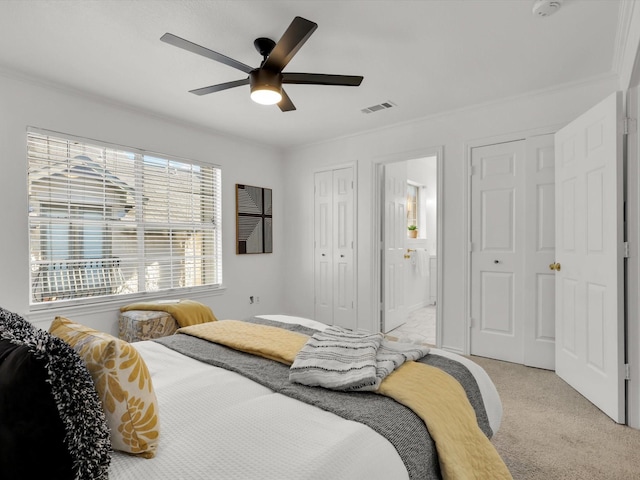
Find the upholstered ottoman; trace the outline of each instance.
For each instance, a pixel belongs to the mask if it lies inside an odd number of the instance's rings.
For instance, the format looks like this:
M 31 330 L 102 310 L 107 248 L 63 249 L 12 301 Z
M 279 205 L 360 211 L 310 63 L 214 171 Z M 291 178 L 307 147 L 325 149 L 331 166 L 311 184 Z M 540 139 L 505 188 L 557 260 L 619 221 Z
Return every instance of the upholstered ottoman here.
M 178 325 L 174 318 L 169 313 L 161 311 L 131 310 L 129 311 L 121 312 L 119 318 L 119 335 L 120 339 L 130 342 L 153 339 L 171 335 L 178 329 Z

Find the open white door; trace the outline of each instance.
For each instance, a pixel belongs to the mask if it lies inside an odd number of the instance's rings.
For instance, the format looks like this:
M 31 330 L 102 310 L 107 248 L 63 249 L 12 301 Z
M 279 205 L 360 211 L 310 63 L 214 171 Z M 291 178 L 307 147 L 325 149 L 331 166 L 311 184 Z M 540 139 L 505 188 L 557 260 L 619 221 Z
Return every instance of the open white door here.
M 617 92 L 560 130 L 555 136 L 556 178 L 556 261 L 553 265 L 556 271 L 556 373 L 619 424 L 625 422 L 623 291 L 623 237 L 622 112 L 621 93 Z
M 407 312 L 405 302 L 405 288 L 404 284 L 406 259 L 405 258 L 407 240 L 406 193 L 407 178 L 405 161 L 384 165 L 384 191 L 383 230 L 384 240 L 383 257 L 384 274 L 382 279 L 384 296 L 383 319 L 383 332 L 388 332 L 406 322 Z

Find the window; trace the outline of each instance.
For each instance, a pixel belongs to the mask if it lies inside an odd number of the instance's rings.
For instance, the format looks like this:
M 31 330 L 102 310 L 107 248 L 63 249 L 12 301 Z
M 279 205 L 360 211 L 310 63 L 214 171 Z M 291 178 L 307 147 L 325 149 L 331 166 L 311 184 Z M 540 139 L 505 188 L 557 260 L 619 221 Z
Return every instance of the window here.
M 31 305 L 70 300 L 207 286 L 220 286 L 222 282 L 221 215 L 221 172 L 219 168 L 118 146 L 105 145 L 42 131 L 29 130 L 27 137 L 29 196 L 29 222 Z
M 418 208 L 419 202 L 419 186 L 411 183 L 407 183 L 407 205 L 406 209 L 407 215 L 407 227 L 415 226 L 417 229 L 419 220 Z

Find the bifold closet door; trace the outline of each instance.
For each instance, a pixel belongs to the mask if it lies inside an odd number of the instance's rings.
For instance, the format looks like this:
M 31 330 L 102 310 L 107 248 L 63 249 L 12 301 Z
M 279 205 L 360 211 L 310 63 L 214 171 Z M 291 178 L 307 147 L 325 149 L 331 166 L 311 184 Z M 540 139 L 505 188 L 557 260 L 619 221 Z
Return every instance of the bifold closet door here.
M 351 167 L 315 173 L 315 180 L 314 236 L 315 244 L 314 252 L 315 282 L 315 319 L 327 324 L 332 324 L 352 329 L 356 327 L 354 296 L 354 211 L 353 184 L 353 171 Z
M 315 284 L 315 320 L 329 325 L 333 324 L 333 261 L 332 257 L 333 237 L 333 171 L 315 173 L 314 243 L 315 241 L 314 256 Z

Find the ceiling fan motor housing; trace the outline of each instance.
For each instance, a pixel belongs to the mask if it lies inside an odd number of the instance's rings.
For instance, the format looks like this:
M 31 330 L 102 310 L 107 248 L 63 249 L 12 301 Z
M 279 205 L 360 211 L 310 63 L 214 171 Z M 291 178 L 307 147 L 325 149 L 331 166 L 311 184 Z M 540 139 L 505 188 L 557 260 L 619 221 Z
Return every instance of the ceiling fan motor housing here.
M 251 92 L 258 90 L 263 90 L 265 89 L 274 91 L 282 95 L 282 72 L 274 72 L 264 69 L 255 69 L 249 73 L 250 81 L 250 86 Z
M 272 51 L 276 44 L 271 38 L 261 37 L 254 40 L 254 46 L 256 49 L 265 60 L 269 55 Z

